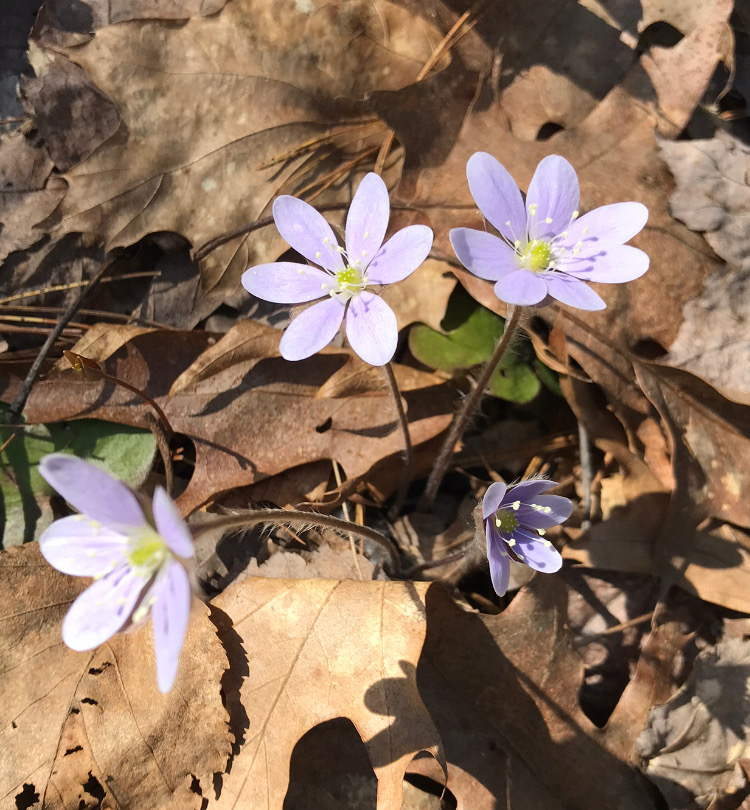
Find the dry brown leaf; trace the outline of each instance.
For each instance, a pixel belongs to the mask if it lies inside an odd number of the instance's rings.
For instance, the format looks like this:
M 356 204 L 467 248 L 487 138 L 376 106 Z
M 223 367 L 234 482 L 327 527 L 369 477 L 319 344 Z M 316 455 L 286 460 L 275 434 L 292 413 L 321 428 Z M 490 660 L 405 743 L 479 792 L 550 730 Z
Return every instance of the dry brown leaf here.
M 49 177 L 54 165 L 40 148 L 35 148 L 20 132 L 0 139 L 0 220 L 2 224 L 0 231 L 0 261 L 4 260 L 11 252 L 27 248 L 43 237 L 45 231 L 36 227 L 52 213 L 65 193 L 65 183 L 56 178 Z
M 461 810 L 494 808 L 490 798 L 506 797 L 510 806 L 585 810 L 613 806 L 626 810 L 645 810 L 654 806 L 637 773 L 603 747 L 602 733 L 583 715 L 577 700 L 583 673 L 582 663 L 565 631 L 566 592 L 558 579 L 536 576 L 499 616 L 482 616 L 460 610 L 442 589 L 434 588 L 427 596 L 428 633 L 419 670 L 419 688 L 443 741 L 448 767 L 448 788 L 457 796 Z M 471 791 L 465 799 L 461 794 L 464 789 Z
M 297 149 L 303 144 L 326 135 L 334 123 L 342 132 L 337 141 L 349 156 L 359 152 L 361 139 L 378 130 L 382 141 L 385 125 L 351 131 L 355 113 L 363 110 L 344 100 L 360 101 L 372 88 L 395 89 L 412 82 L 441 37 L 431 24 L 389 1 L 340 0 L 316 10 L 314 5 L 235 0 L 214 16 L 191 20 L 179 28 L 159 22 L 134 22 L 103 27 L 90 42 L 67 52 L 116 103 L 124 125 L 87 161 L 66 174 L 69 190 L 62 207 L 62 229 L 92 231 L 101 235 L 109 248 L 133 243 L 149 232 L 171 230 L 185 235 L 195 247 L 262 218 L 279 192 L 300 190 L 304 176 L 322 175 L 335 167 L 322 162 L 331 147 Z M 228 269 L 221 288 L 231 293 L 238 285 L 240 273 L 252 263 L 274 260 L 286 248 L 272 227 L 236 238 L 210 254 L 204 262 L 205 289 L 215 289 Z M 316 201 L 350 200 L 351 188 L 347 185 Z M 195 102 L 185 106 L 186 96 Z
M 150 625 L 117 637 L 93 652 L 73 652 L 62 643 L 60 625 L 68 606 L 82 589 L 83 580 L 55 572 L 41 557 L 36 543 L 0 552 L 0 667 L 0 806 L 20 808 L 18 794 L 38 793 L 44 808 L 59 810 L 79 805 L 87 794 L 114 809 L 137 807 L 141 810 L 186 810 L 202 806 L 193 778 L 208 791 L 212 772 L 223 770 L 232 747 L 220 686 L 228 661 L 204 605 L 195 605 L 175 685 L 166 697 L 157 690 Z
M 278 356 L 279 331 L 251 321 L 242 321 L 215 343 L 210 333 L 156 330 L 132 327 L 93 327 L 73 350 L 103 365 L 106 371 L 145 391 L 159 402 L 175 431 L 187 435 L 196 446 L 196 467 L 189 485 L 177 501 L 185 513 L 192 511 L 221 491 L 252 483 L 285 470 L 322 459 L 337 459 L 349 483 L 363 477 L 382 459 L 397 461 L 388 474 L 387 496 L 397 485 L 401 467 L 402 438 L 393 403 L 380 369 L 370 368 L 369 377 L 382 379 L 381 389 L 362 394 L 355 391 L 342 398 L 315 397 L 320 387 L 352 358 L 352 352 L 328 348 L 307 360 L 291 363 Z M 108 383 L 84 382 L 71 369 L 35 385 L 24 412 L 29 423 L 56 421 L 84 416 L 145 427 L 148 408 L 131 394 Z M 413 445 L 419 446 L 441 433 L 451 420 L 453 390 L 430 374 L 396 366 L 395 373 L 406 405 Z M 18 380 L 1 395 L 9 400 L 17 389 Z M 430 463 L 418 453 L 417 464 Z M 276 438 L 272 445 L 268 442 L 269 433 Z
M 220 632 L 230 657 L 231 670 L 223 684 L 237 742 L 230 768 L 218 783 L 217 796 L 210 796 L 207 810 L 240 807 L 282 808 L 288 784 L 290 756 L 298 739 L 318 724 L 341 716 L 351 720 L 365 743 L 378 780 L 378 810 L 399 810 L 405 767 L 417 752 L 425 749 L 439 756 L 440 739 L 417 690 L 416 667 L 425 638 L 425 583 L 258 579 L 240 582 L 213 600 L 212 607 L 226 623 Z

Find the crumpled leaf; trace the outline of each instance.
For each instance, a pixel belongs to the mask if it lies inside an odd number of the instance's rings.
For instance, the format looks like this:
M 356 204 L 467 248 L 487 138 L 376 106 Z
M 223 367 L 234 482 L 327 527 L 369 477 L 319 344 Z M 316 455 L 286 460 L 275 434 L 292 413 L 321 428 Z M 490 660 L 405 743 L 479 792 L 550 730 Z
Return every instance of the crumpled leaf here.
M 0 422 L 0 478 L 0 547 L 9 547 L 36 539 L 53 519 L 47 498 L 51 489 L 38 473 L 38 465 L 42 457 L 52 452 L 64 452 L 91 460 L 115 477 L 132 487 L 140 487 L 150 470 L 156 448 L 155 438 L 150 431 L 124 426 L 119 426 L 96 420 L 83 419 L 70 424 L 64 424 L 12 427 Z M 0 405 L 0 421 L 7 409 Z
M 709 799 L 730 787 L 739 760 L 750 756 L 750 748 L 747 741 L 750 724 L 750 645 L 746 639 L 724 639 L 715 648 L 702 652 L 695 661 L 693 671 L 686 685 L 672 699 L 650 711 L 648 726 L 637 741 L 637 752 L 647 760 L 646 773 L 658 786 L 671 806 L 683 806 L 691 799 L 698 797 Z
M 378 780 L 378 808 L 396 810 L 401 807 L 402 779 L 408 763 L 417 752 L 425 749 L 440 757 L 440 739 L 417 689 L 416 668 L 425 634 L 425 596 L 429 586 L 423 583 L 261 579 L 252 578 L 233 586 L 212 601 L 213 608 L 224 623 L 220 633 L 230 657 L 231 667 L 223 686 L 237 740 L 229 771 L 220 777 L 216 797 L 210 795 L 207 810 L 240 807 L 282 808 L 288 783 L 290 758 L 296 741 L 316 724 L 342 716 L 351 720 L 364 741 Z
M 54 165 L 42 150 L 33 146 L 21 133 L 15 133 L 0 139 L 0 223 L 0 261 L 4 260 L 11 252 L 29 247 L 43 237 L 44 230 L 36 227 L 50 215 L 65 194 L 65 184 L 56 177 L 49 177 Z
M 252 483 L 292 467 L 323 459 L 336 459 L 350 482 L 364 476 L 379 462 L 390 457 L 399 462 L 395 474 L 390 474 L 386 495 L 398 485 L 403 440 L 391 396 L 381 369 L 372 368 L 366 373 L 378 381 L 378 388 L 365 395 L 356 392 L 343 397 L 316 396 L 320 387 L 352 357 L 350 350 L 327 349 L 306 360 L 292 363 L 281 359 L 278 350 L 280 331 L 251 321 L 241 321 L 218 341 L 208 333 L 158 330 L 132 326 L 92 328 L 73 351 L 100 363 L 109 372 L 146 391 L 161 406 L 175 431 L 185 434 L 196 444 L 195 472 L 178 502 L 183 512 L 191 512 L 219 492 Z M 71 369 L 36 384 L 24 412 L 30 422 L 53 421 L 85 415 L 143 427 L 148 407 L 128 392 L 104 382 L 84 382 Z M 429 374 L 396 366 L 395 372 L 406 407 L 413 444 L 417 446 L 436 436 L 449 425 L 452 411 L 452 388 Z M 10 386 L 1 397 L 11 399 L 16 386 Z M 418 455 L 417 464 L 430 463 Z M 269 433 L 277 438 L 269 444 Z
M 427 596 L 428 633 L 418 674 L 419 689 L 443 740 L 448 767 L 448 787 L 456 796 L 460 810 L 494 810 L 497 797 L 507 797 L 507 805 L 555 810 L 568 806 L 582 810 L 617 807 L 623 810 L 646 810 L 655 806 L 637 773 L 602 746 L 602 734 L 583 714 L 577 702 L 582 676 L 582 663 L 565 631 L 565 589 L 556 578 L 536 576 L 499 616 L 485 616 L 462 611 L 442 589 L 434 588 Z M 422 760 L 424 770 L 434 779 L 440 778 L 429 761 Z
M 711 140 L 659 141 L 660 151 L 675 177 L 676 186 L 670 202 L 672 214 L 693 230 L 702 232 L 716 254 L 730 265 L 713 274 L 700 294 L 684 305 L 685 320 L 667 358 L 670 363 L 687 369 L 713 383 L 734 390 L 747 392 L 750 387 L 750 370 L 746 316 L 746 305 L 750 280 L 750 241 L 747 228 L 747 216 L 750 209 L 750 185 L 747 180 L 750 169 L 750 147 L 730 134 L 719 129 Z
M 212 772 L 223 770 L 232 747 L 219 685 L 228 661 L 205 606 L 195 604 L 175 686 L 166 696 L 157 690 L 150 624 L 117 637 L 93 652 L 73 652 L 61 642 L 60 624 L 69 605 L 86 581 L 58 573 L 43 560 L 35 543 L 0 553 L 0 661 L 0 801 L 4 807 L 32 806 L 12 801 L 21 794 L 37 793 L 45 809 L 64 810 L 98 800 L 101 806 L 116 808 L 137 807 L 146 810 L 198 810 L 203 801 L 197 790 L 210 791 Z

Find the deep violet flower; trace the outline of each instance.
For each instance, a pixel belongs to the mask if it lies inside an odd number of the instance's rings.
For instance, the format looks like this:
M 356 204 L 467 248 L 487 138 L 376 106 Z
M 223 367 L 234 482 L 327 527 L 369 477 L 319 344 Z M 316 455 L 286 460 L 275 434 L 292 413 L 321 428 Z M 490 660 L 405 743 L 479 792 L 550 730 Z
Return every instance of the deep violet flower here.
M 62 634 L 66 646 L 78 651 L 94 649 L 128 625 L 142 623 L 151 612 L 153 623 L 158 687 L 163 694 L 171 690 L 188 624 L 191 599 L 190 580 L 184 564 L 194 555 L 191 533 L 166 491 L 159 487 L 154 494 L 152 508 L 153 521 L 146 517 L 137 497 L 127 486 L 90 463 L 65 454 L 51 454 L 42 459 L 38 470 L 46 481 L 81 514 L 56 520 L 39 538 L 40 552 L 52 566 L 63 573 L 94 578 L 93 584 L 76 598 L 63 621 Z
M 522 563 L 537 571 L 553 574 L 562 567 L 562 558 L 551 542 L 544 537 L 545 530 L 565 521 L 572 513 L 572 502 L 565 497 L 541 494 L 557 485 L 553 481 L 537 479 L 520 482 L 507 488 L 504 483 L 497 482 L 490 485 L 482 501 L 482 512 L 492 584 L 497 594 L 502 596 L 507 591 L 510 573 L 510 558 Z
M 553 154 L 540 162 L 530 183 L 525 205 L 518 186 L 505 168 L 491 155 L 480 152 L 472 155 L 467 164 L 467 176 L 471 193 L 483 215 L 500 232 L 500 238 L 490 233 L 464 228 L 451 229 L 450 240 L 459 260 L 473 273 L 481 278 L 495 282 L 494 291 L 502 301 L 517 305 L 548 303 L 550 298 L 583 310 L 598 310 L 606 307 L 605 301 L 584 282 L 620 283 L 638 278 L 648 270 L 649 258 L 646 253 L 624 243 L 641 231 L 647 221 L 648 210 L 642 203 L 626 202 L 602 206 L 578 218 L 579 188 L 576 172 L 567 160 Z
M 368 287 L 386 285 L 405 279 L 425 260 L 432 246 L 433 232 L 425 225 L 413 225 L 398 231 L 383 245 L 390 209 L 387 187 L 378 175 L 369 172 L 361 182 L 354 196 L 347 215 L 345 231 L 345 249 L 340 247 L 331 226 L 312 206 L 292 196 L 281 196 L 273 203 L 273 217 L 281 236 L 299 253 L 317 266 L 288 262 L 275 262 L 252 267 L 243 274 L 242 283 L 246 290 L 257 297 L 271 302 L 292 304 L 322 300 L 300 313 L 285 331 L 280 346 L 281 355 L 288 360 L 301 360 L 316 353 L 333 339 L 346 315 L 346 335 L 353 350 L 365 361 L 376 366 L 388 364 L 396 350 L 398 333 L 396 317 L 390 307 Z

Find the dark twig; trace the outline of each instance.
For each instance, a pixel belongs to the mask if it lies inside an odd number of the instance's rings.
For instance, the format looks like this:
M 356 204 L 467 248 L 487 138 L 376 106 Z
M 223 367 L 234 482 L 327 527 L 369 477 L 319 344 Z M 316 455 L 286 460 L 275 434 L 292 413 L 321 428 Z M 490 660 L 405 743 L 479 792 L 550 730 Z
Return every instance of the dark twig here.
M 403 405 L 401 396 L 392 365 L 389 361 L 384 367 L 385 374 L 393 397 L 404 441 L 404 465 L 400 483 L 395 500 L 389 512 L 389 519 L 394 520 L 398 517 L 406 499 L 409 487 L 413 477 L 413 449 L 409 429 L 408 420 Z
M 77 299 L 72 302 L 50 333 L 40 350 L 24 380 L 18 393 L 6 412 L 5 418 L 7 422 L 12 423 L 17 421 L 25 406 L 33 386 L 37 379 L 43 363 L 51 349 L 62 333 L 84 302 L 90 295 L 111 265 L 111 261 L 102 265 L 102 266 L 83 289 Z
M 165 483 L 167 494 L 172 498 L 174 494 L 174 484 L 173 465 L 167 432 L 162 421 L 151 414 L 147 413 L 146 418 L 149 428 L 154 436 L 165 470 Z
M 583 495 L 582 502 L 583 512 L 581 528 L 586 531 L 591 525 L 591 508 L 592 504 L 591 493 L 593 476 L 592 465 L 591 448 L 588 433 L 582 422 L 578 420 L 579 449 L 582 472 L 582 483 Z

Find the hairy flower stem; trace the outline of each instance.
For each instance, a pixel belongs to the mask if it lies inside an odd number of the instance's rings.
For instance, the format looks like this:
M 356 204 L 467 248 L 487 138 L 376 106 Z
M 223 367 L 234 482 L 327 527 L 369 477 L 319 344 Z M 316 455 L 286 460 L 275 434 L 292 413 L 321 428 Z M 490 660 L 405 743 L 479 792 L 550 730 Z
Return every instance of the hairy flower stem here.
M 400 513 L 406 499 L 413 476 L 413 449 L 407 419 L 402 400 L 393 369 L 392 365 L 389 361 L 384 367 L 385 374 L 389 384 L 394 400 L 398 417 L 403 435 L 404 443 L 404 465 L 401 480 L 394 503 L 389 511 L 389 519 L 394 520 Z
M 373 541 L 385 551 L 389 559 L 390 574 L 397 577 L 400 573 L 400 562 L 396 548 L 390 540 L 378 532 L 358 524 L 330 516 L 306 511 L 267 508 L 247 511 L 243 514 L 218 517 L 214 520 L 192 527 L 195 541 L 205 533 L 236 528 L 250 528 L 262 523 L 269 523 L 282 526 L 293 524 L 330 528 L 345 534 L 352 533 Z
M 424 492 L 418 504 L 419 511 L 426 511 L 430 509 L 448 466 L 456 444 L 462 436 L 468 422 L 482 398 L 492 375 L 508 348 L 514 335 L 520 319 L 521 311 L 520 307 L 508 305 L 508 312 L 503 335 L 497 345 L 493 354 L 486 364 L 470 395 L 466 398 L 460 410 L 454 418 L 446 438 L 434 463 Z

